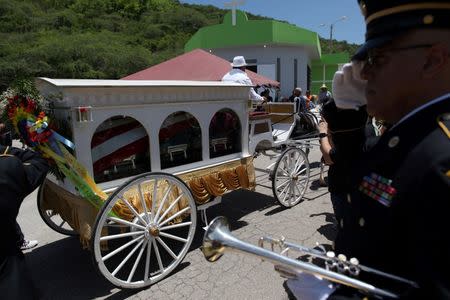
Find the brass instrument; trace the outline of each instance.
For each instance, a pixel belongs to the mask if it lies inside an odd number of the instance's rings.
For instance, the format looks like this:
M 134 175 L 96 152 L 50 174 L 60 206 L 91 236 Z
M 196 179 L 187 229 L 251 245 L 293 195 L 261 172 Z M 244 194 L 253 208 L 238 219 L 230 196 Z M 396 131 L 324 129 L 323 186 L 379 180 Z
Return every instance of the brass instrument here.
M 353 258 L 347 261 L 346 257 L 342 255 L 337 256 L 331 251 L 327 252 L 323 249 L 317 250 L 285 242 L 283 238 L 277 240 L 266 236 L 259 239 L 259 247 L 242 241 L 233 236 L 230 232 L 228 222 L 224 217 L 218 216 L 209 225 L 204 235 L 203 242 L 202 251 L 206 259 L 211 262 L 218 260 L 223 254 L 227 248 L 234 250 L 259 256 L 264 260 L 270 261 L 276 265 L 275 269 L 285 276 L 289 277 L 293 277 L 302 272 L 318 276 L 328 280 L 332 282 L 352 287 L 370 294 L 384 297 L 399 298 L 398 294 L 379 288 L 350 276 L 356 276 L 362 271 L 373 273 L 400 282 L 405 283 L 414 288 L 418 287 L 416 283 L 403 278 L 374 269 L 360 265 L 357 259 Z M 313 257 L 323 259 L 325 263 L 325 268 L 320 267 L 310 263 L 287 257 L 286 254 L 290 249 L 304 253 Z M 272 250 L 263 248 L 265 241 L 271 244 Z M 274 246 L 278 246 L 282 252 L 279 253 L 273 252 Z

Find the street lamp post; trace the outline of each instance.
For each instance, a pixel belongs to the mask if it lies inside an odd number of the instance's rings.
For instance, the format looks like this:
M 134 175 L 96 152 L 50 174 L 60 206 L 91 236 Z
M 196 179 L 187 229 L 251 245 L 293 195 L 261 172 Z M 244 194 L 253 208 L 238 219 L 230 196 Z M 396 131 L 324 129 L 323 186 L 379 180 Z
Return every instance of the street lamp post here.
M 332 42 L 333 38 L 333 32 L 334 24 L 338 23 L 337 22 L 346 20 L 349 17 L 345 16 L 341 16 L 340 18 L 336 20 L 329 24 L 330 28 L 330 32 L 329 43 L 330 53 L 334 52 L 333 51 L 333 46 Z M 325 26 L 328 24 L 321 24 L 318 26 Z

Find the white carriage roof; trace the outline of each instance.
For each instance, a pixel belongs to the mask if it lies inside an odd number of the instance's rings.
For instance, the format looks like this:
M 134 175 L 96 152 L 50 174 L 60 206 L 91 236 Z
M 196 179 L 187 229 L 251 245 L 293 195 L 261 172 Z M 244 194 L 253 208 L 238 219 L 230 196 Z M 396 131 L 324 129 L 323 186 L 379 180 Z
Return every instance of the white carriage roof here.
M 227 86 L 231 87 L 248 86 L 239 83 L 215 81 L 195 81 L 173 80 L 116 80 L 94 79 L 56 79 L 41 77 L 36 78 L 38 79 L 58 87 L 137 87 L 176 86 L 183 87 L 194 86 L 203 87 L 201 86 L 210 87 L 227 87 Z

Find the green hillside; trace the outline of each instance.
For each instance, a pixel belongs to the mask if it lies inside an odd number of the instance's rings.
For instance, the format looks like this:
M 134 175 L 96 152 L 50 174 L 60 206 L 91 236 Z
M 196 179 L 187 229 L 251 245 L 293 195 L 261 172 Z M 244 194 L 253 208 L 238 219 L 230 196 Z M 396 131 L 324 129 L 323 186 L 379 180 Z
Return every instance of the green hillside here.
M 173 57 L 182 53 L 184 45 L 195 32 L 203 26 L 221 23 L 226 10 L 211 6 L 181 4 L 176 0 L 0 0 L 0 90 L 5 90 L 14 80 L 39 76 L 58 78 L 105 78 L 117 79 Z M 334 41 L 334 51 L 345 51 L 353 52 L 356 46 Z M 249 19 L 269 19 L 264 17 L 248 14 Z M 322 40 L 323 53 L 327 52 L 327 40 Z

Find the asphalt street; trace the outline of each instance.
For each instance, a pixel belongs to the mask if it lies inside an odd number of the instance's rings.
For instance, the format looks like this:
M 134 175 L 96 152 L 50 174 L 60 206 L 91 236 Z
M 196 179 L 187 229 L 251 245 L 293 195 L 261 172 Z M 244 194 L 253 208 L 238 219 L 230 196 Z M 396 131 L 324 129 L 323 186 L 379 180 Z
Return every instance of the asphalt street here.
M 37 209 L 36 199 L 37 191 L 25 198 L 18 219 L 27 238 L 40 240 L 38 247 L 25 253 L 33 277 L 42 299 L 234 299 L 289 299 L 284 286 L 285 280 L 274 269 L 272 263 L 264 262 L 258 257 L 228 251 L 221 259 L 214 263 L 206 261 L 200 249 L 203 235 L 202 223 L 199 218 L 196 234 L 190 249 L 183 261 L 173 273 L 161 281 L 143 290 L 122 290 L 115 287 L 94 270 L 91 252 L 82 249 L 77 237 L 68 237 L 55 232 L 42 221 Z M 290 209 L 282 208 L 272 195 L 271 183 L 266 172 L 261 172 L 271 161 L 264 157 L 258 157 L 255 161 L 257 180 L 256 192 L 241 190 L 226 194 L 221 203 L 208 209 L 208 220 L 220 215 L 226 216 L 230 222 L 232 234 L 244 241 L 256 245 L 260 236 L 269 235 L 275 237 L 284 236 L 287 241 L 296 243 L 312 248 L 317 243 L 330 245 L 334 235 L 332 210 L 327 188 L 319 186 L 318 181 L 320 152 L 315 146 L 309 155 L 311 170 L 310 182 L 303 201 Z

